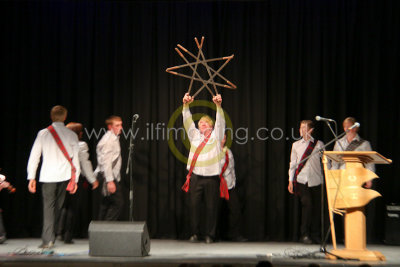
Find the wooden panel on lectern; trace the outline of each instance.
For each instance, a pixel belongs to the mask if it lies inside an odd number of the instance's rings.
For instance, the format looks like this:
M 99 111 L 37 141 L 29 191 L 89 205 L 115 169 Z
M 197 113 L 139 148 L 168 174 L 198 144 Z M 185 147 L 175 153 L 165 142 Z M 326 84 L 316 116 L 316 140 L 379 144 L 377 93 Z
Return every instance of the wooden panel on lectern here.
M 361 188 L 363 184 L 371 179 L 378 178 L 376 174 L 364 168 L 351 168 L 353 169 L 333 170 L 325 171 L 326 181 L 326 185 L 328 192 L 328 200 L 330 203 L 332 208 L 337 209 L 360 207 L 362 207 L 369 203 L 374 198 L 381 196 L 379 193 L 373 190 Z
M 354 156 L 362 160 L 362 162 L 367 163 L 384 164 L 388 164 L 392 163 L 392 160 L 386 158 L 377 152 L 375 151 L 325 151 L 324 153 L 328 158 L 332 160 L 340 163 L 344 163 L 345 162 L 344 158 Z

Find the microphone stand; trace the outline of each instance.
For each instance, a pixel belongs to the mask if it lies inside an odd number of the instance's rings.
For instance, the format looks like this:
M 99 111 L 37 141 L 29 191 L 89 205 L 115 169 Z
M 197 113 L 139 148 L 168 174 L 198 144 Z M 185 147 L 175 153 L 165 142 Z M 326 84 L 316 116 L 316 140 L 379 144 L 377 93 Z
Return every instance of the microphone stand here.
M 133 221 L 133 153 L 134 143 L 133 145 L 134 139 L 133 134 L 134 132 L 136 121 L 138 117 L 134 116 L 133 116 L 131 125 L 131 129 L 129 149 L 128 161 L 126 170 L 126 174 L 130 173 L 129 174 L 130 183 L 129 198 L 130 203 L 129 212 L 129 221 Z
M 325 121 L 330 130 L 335 138 L 337 138 L 337 132 L 335 133 L 332 128 L 329 122 L 330 121 Z M 339 145 L 342 149 L 344 152 L 344 149 L 341 144 L 342 143 L 338 142 Z M 337 122 L 333 120 L 335 124 L 335 129 L 337 129 L 336 123 Z

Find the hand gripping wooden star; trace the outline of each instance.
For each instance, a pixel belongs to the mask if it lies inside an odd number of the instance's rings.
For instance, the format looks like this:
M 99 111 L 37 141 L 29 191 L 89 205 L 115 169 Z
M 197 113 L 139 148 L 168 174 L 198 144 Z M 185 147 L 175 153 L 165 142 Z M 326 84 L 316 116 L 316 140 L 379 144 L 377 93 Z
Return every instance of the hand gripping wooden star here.
M 188 93 L 190 94 L 193 85 L 193 81 L 198 81 L 203 84 L 196 92 L 192 97 L 196 97 L 204 88 L 208 88 L 207 89 L 213 97 L 218 93 L 217 86 L 225 88 L 234 89 L 238 88 L 226 78 L 219 73 L 229 62 L 234 56 L 234 55 L 223 57 L 218 58 L 206 59 L 202 50 L 203 45 L 204 41 L 204 37 L 202 37 L 200 44 L 197 39 L 198 38 L 194 38 L 195 41 L 199 50 L 196 56 L 181 45 L 179 43 L 175 49 L 179 56 L 187 63 L 185 64 L 172 67 L 166 69 L 166 72 L 182 77 L 190 79 L 190 85 L 189 83 Z M 198 65 L 200 64 L 205 67 L 209 76 L 208 80 L 203 79 L 198 72 Z M 215 70 L 206 63 L 210 62 L 217 61 L 221 61 L 225 60 L 225 61 L 218 70 Z M 186 67 L 190 67 L 193 72 L 191 76 L 176 72 L 175 70 Z M 195 62 L 189 62 L 187 58 L 183 54 L 180 50 L 181 49 L 190 56 L 195 59 Z M 225 84 L 219 83 L 214 81 L 214 77 L 218 76 L 227 83 Z M 210 89 L 209 85 L 212 85 L 214 92 Z

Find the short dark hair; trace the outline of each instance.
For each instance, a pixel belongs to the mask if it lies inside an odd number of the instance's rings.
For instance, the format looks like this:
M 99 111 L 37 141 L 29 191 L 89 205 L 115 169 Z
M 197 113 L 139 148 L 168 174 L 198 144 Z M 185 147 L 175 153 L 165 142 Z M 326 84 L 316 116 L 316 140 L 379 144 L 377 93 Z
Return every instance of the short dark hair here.
M 312 120 L 303 120 L 300 122 L 300 126 L 302 124 L 307 124 L 307 127 L 311 129 L 314 128 L 314 124 Z
M 56 105 L 51 109 L 50 116 L 52 121 L 55 122 L 64 122 L 65 119 L 67 115 L 67 109 L 64 107 L 60 105 Z

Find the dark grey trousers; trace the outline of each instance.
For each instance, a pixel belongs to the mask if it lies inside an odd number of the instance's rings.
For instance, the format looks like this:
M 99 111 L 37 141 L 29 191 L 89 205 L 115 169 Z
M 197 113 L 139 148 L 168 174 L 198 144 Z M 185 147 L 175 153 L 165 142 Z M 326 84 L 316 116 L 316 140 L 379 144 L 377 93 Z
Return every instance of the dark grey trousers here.
M 66 192 L 66 188 L 69 181 L 63 181 L 65 182 L 53 183 L 42 183 L 43 210 L 43 219 L 42 240 L 44 244 L 48 244 L 50 241 L 55 242 L 55 231 L 57 227 L 61 212 L 65 200 Z

